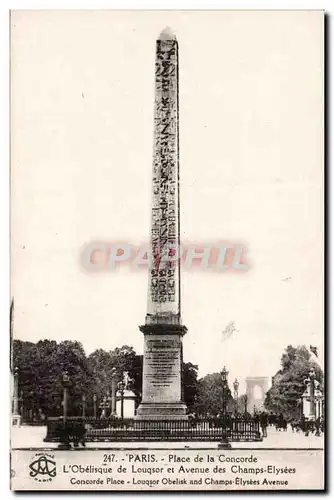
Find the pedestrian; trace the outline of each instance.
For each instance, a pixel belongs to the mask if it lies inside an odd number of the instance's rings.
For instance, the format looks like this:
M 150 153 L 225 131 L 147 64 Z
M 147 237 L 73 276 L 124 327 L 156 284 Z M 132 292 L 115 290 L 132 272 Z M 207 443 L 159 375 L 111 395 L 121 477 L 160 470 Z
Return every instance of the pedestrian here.
M 260 417 L 260 424 L 263 435 L 263 437 L 267 437 L 267 431 L 268 421 L 268 417 L 266 413 L 265 412 L 261 412 Z
M 72 431 L 73 447 L 78 448 L 80 443 L 83 447 L 87 446 L 85 444 L 85 437 L 86 431 L 85 424 L 83 419 L 79 419 L 78 421 L 72 424 Z
M 321 421 L 319 416 L 315 421 L 315 436 L 319 437 L 320 435 L 321 425 Z

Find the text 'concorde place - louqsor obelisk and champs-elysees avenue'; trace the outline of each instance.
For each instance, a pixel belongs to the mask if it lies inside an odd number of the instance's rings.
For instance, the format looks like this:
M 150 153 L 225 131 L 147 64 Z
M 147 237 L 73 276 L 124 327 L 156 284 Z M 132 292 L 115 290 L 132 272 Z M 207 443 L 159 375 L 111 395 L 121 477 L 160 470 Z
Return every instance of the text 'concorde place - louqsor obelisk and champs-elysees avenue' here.
M 142 401 L 137 410 L 137 418 L 143 420 L 166 419 L 187 419 L 186 406 L 182 401 L 181 379 L 182 361 L 182 338 L 187 330 L 181 321 L 180 298 L 180 260 L 162 259 L 163 252 L 178 248 L 180 240 L 179 177 L 179 146 L 178 43 L 175 36 L 167 27 L 161 34 L 156 43 L 154 135 L 153 175 L 152 184 L 151 244 L 153 258 L 149 273 L 147 314 L 144 325 L 139 327 L 144 335 L 143 375 Z

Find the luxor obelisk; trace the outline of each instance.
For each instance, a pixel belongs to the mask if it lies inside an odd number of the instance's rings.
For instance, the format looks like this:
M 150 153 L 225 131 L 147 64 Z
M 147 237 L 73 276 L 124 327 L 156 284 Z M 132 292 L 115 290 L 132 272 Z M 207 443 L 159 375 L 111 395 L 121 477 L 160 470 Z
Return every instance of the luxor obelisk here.
M 139 327 L 144 336 L 143 377 L 143 386 L 142 401 L 137 411 L 137 419 L 186 419 L 186 406 L 182 401 L 181 379 L 182 357 L 182 338 L 187 330 L 181 321 L 180 296 L 180 262 L 177 258 L 180 238 L 179 201 L 179 135 L 178 66 L 178 43 L 174 34 L 167 28 L 161 34 L 156 43 L 154 139 L 152 194 L 151 244 L 152 256 L 149 272 L 148 301 L 145 325 Z

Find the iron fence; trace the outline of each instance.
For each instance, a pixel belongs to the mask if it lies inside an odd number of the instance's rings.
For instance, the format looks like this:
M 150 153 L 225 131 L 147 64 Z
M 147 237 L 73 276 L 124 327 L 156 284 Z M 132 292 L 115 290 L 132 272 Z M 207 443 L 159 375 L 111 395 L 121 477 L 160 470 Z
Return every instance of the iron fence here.
M 47 418 L 47 433 L 44 442 L 62 442 L 65 435 L 66 441 L 74 439 L 79 435 L 84 437 L 85 441 L 97 442 L 132 441 L 220 441 L 224 439 L 230 441 L 262 441 L 259 420 L 251 418 L 244 419 L 240 418 L 193 420 L 153 420 L 149 421 L 132 419 L 101 419 L 73 417 L 68 417 L 65 423 L 59 418 Z

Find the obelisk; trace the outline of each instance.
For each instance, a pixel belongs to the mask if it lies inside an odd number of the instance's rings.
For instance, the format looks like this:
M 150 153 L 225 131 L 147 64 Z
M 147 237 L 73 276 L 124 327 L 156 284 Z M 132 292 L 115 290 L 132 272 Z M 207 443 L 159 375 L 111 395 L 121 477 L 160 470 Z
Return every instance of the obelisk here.
M 143 377 L 142 401 L 137 411 L 137 418 L 145 420 L 168 419 L 187 419 L 186 406 L 182 401 L 181 379 L 182 365 L 182 338 L 187 330 L 181 321 L 180 292 L 180 260 L 178 259 L 180 236 L 179 185 L 179 142 L 178 43 L 175 36 L 167 27 L 161 34 L 156 43 L 154 135 L 152 194 L 151 241 L 151 256 L 149 274 L 147 315 L 144 325 L 139 327 L 144 336 Z

